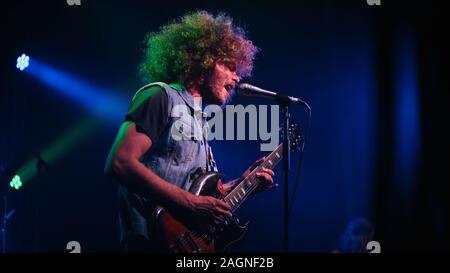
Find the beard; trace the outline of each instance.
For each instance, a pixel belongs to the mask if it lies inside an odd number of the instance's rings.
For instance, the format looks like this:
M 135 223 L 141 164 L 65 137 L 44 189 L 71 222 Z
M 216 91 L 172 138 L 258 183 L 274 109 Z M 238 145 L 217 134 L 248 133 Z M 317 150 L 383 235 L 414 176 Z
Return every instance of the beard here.
M 215 104 L 221 106 L 222 108 L 231 101 L 235 93 L 234 89 L 229 92 L 224 90 L 224 86 L 218 85 L 214 85 L 209 82 L 208 82 L 199 87 L 199 88 L 203 98 L 203 101 L 208 104 Z

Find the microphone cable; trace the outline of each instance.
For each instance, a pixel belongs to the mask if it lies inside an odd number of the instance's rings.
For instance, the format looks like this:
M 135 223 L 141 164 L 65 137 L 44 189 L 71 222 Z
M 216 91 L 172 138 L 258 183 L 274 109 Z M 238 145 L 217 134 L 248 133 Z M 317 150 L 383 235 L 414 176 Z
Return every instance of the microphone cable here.
M 304 151 L 307 140 L 307 138 L 311 123 L 311 117 L 312 113 L 311 109 L 308 104 L 304 103 L 307 108 L 308 112 L 308 116 L 307 125 L 306 127 L 301 150 L 301 153 L 299 157 L 299 162 L 297 168 L 296 176 L 295 180 L 294 187 L 291 198 L 290 203 L 288 210 L 288 224 L 291 220 L 291 216 L 293 208 L 295 201 L 295 197 L 299 182 L 299 178 L 302 165 L 302 163 L 304 155 Z

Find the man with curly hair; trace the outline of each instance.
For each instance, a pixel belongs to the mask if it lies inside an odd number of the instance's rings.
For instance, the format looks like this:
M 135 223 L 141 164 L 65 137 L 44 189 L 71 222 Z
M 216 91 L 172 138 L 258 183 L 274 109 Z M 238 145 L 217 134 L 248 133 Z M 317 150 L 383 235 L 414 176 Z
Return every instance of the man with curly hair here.
M 211 149 L 203 132 L 204 127 L 196 122 L 195 112 L 199 110 L 198 100 L 208 104 L 224 105 L 230 98 L 233 91 L 240 79 L 251 74 L 254 57 L 258 50 L 246 36 L 241 28 L 234 26 L 230 18 L 221 14 L 214 16 L 204 11 L 200 11 L 185 15 L 179 20 L 163 26 L 159 31 L 148 34 L 145 39 L 144 58 L 140 66 L 141 76 L 148 82 L 153 82 L 141 88 L 135 95 L 117 135 L 107 160 L 105 172 L 120 181 L 119 211 L 121 230 L 121 243 L 124 251 L 159 251 L 154 242 L 152 213 L 157 205 L 209 221 L 220 223 L 227 216 L 231 216 L 230 206 L 223 201 L 210 196 L 198 196 L 188 192 L 192 180 L 192 176 L 199 168 L 205 171 L 217 170 Z M 177 106 L 183 106 L 190 110 L 188 117 L 183 117 L 193 130 L 202 132 L 202 138 L 184 138 L 180 140 L 174 138 L 173 129 L 182 130 L 174 125 L 181 119 L 172 112 Z M 263 190 L 274 188 L 272 169 L 264 169 L 256 174 L 263 182 Z M 264 159 L 258 159 L 239 179 L 248 175 Z M 230 191 L 238 179 L 223 184 L 224 192 Z M 205 124 L 205 116 L 200 123 Z

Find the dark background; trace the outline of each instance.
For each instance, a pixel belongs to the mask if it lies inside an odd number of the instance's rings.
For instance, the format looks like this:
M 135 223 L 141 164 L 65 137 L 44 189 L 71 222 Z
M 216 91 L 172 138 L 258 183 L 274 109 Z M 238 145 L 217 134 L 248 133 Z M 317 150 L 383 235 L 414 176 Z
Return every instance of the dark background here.
M 1 28 L 0 164 L 4 168 L 1 191 L 8 199 L 8 207 L 17 208 L 9 223 L 8 252 L 66 252 L 67 241 L 79 241 L 83 252 L 119 252 L 119 230 L 117 212 L 117 184 L 103 176 L 104 162 L 129 100 L 142 84 L 136 74 L 142 51 L 142 41 L 146 33 L 190 11 L 202 9 L 212 12 L 225 11 L 249 32 L 249 36 L 262 51 L 257 57 L 253 77 L 247 81 L 268 89 L 303 98 L 312 106 L 312 117 L 290 227 L 290 252 L 331 252 L 350 220 L 361 217 L 369 219 L 375 227 L 375 240 L 380 242 L 382 252 L 449 251 L 449 192 L 446 185 L 449 181 L 447 140 L 448 104 L 449 50 L 446 9 L 435 1 L 381 1 L 381 6 L 369 6 L 365 0 L 338 1 L 312 0 L 291 2 L 277 1 L 131 1 L 81 0 L 81 6 L 69 6 L 62 1 L 11 1 L 2 5 Z M 277 167 L 276 181 L 282 185 L 277 191 L 256 195 L 239 210 L 240 218 L 251 220 L 249 236 L 235 251 L 250 252 L 277 252 L 282 250 L 283 220 L 283 200 L 282 169 Z M 24 53 L 35 59 L 85 82 L 122 97 L 124 107 L 117 110 L 113 119 L 96 116 L 89 102 L 81 103 L 70 96 L 15 68 L 16 58 Z M 18 192 L 8 189 L 9 179 L 27 158 L 51 145 L 82 120 L 97 120 L 86 136 L 43 172 L 28 182 Z M 237 177 L 256 159 L 268 153 L 259 152 L 259 141 L 216 141 L 212 143 L 220 170 L 230 179 Z M 308 120 L 301 107 L 291 110 L 294 118 L 305 129 Z M 262 103 L 267 101 L 236 98 L 234 104 Z M 295 154 L 290 187 L 292 191 L 298 159 Z

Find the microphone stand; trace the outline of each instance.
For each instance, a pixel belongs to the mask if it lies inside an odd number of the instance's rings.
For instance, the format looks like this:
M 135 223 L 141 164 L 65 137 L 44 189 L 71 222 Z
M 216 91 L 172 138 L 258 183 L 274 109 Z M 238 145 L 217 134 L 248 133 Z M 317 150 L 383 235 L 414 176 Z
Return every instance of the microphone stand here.
M 289 182 L 290 160 L 290 146 L 289 130 L 290 120 L 289 107 L 292 102 L 288 96 L 276 95 L 276 101 L 278 102 L 282 109 L 283 127 L 284 125 L 283 132 L 284 136 L 283 143 L 283 161 L 284 183 L 284 223 L 283 246 L 283 250 L 286 254 L 289 250 Z
M 239 95 L 257 97 L 268 99 L 274 99 L 282 108 L 282 116 L 284 124 L 283 132 L 284 136 L 283 145 L 283 159 L 284 181 L 284 225 L 283 248 L 284 253 L 289 251 L 289 182 L 290 160 L 290 149 L 291 149 L 289 132 L 290 120 L 289 107 L 292 103 L 301 104 L 307 107 L 310 114 L 311 112 L 311 107 L 304 101 L 294 97 L 282 95 L 274 92 L 256 87 L 249 84 L 244 83 L 239 85 L 241 92 L 238 92 Z

